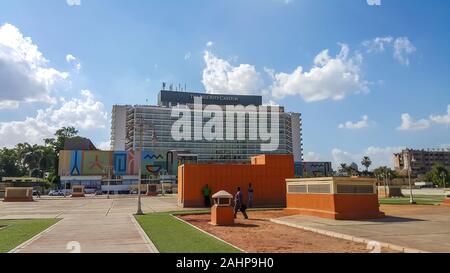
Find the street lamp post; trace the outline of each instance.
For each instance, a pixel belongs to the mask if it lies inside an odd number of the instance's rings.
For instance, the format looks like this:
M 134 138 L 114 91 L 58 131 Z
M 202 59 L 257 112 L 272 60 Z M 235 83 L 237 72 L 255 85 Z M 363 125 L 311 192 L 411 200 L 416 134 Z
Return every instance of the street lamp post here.
M 381 178 L 385 181 L 383 181 L 385 193 L 385 198 L 388 198 L 388 194 L 386 182 L 386 173 L 382 174 L 381 173 Z
M 141 116 L 140 121 L 140 126 L 139 124 L 140 130 L 140 149 L 139 147 L 140 152 L 140 156 L 138 172 L 138 206 L 137 210 L 136 215 L 144 215 L 143 210 L 142 212 L 141 194 L 141 190 L 142 180 L 141 182 L 142 176 L 142 161 L 141 163 L 142 158 L 142 154 L 143 148 L 142 150 L 143 144 L 143 131 L 144 127 L 143 123 L 143 119 Z
M 411 179 L 412 166 L 410 165 L 415 161 L 412 157 L 412 151 L 410 151 L 410 153 L 408 155 L 409 168 L 408 169 L 408 176 L 410 191 L 410 204 L 416 204 L 415 200 L 414 202 L 413 191 Z
M 443 171 L 440 175 L 443 181 L 443 187 L 444 193 L 445 195 L 446 187 L 446 173 L 444 172 Z
M 108 178 L 107 176 L 108 180 L 108 188 L 107 199 L 110 199 L 110 182 L 111 178 L 110 173 L 110 166 L 108 166 Z

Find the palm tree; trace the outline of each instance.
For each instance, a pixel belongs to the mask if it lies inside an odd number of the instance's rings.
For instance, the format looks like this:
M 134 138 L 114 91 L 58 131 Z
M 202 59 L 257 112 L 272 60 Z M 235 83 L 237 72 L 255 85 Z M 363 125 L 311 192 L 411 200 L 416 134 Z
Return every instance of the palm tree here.
M 366 172 L 368 172 L 369 167 L 372 165 L 372 161 L 371 160 L 368 156 L 364 156 L 361 162 L 362 165 L 366 168 Z
M 31 147 L 31 151 L 29 151 L 23 154 L 22 161 L 23 165 L 27 167 L 29 174 L 30 178 L 32 174 L 36 169 L 40 169 L 42 165 L 42 161 L 44 157 L 44 151 L 39 146 L 35 145 Z
M 342 175 L 347 174 L 348 176 L 348 170 L 349 168 L 346 163 L 341 163 L 340 166 L 339 173 Z

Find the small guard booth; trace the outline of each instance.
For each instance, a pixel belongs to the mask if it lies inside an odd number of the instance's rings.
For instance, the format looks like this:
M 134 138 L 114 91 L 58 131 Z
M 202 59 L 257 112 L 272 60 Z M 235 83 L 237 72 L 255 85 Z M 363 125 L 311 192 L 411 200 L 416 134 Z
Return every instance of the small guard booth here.
M 227 192 L 222 190 L 213 195 L 212 197 L 214 204 L 211 210 L 211 224 L 217 226 L 225 226 L 234 224 L 234 210 L 232 204 L 233 196 Z
M 378 197 L 375 179 L 355 177 L 326 177 L 326 178 L 286 179 L 287 189 L 287 208 L 284 210 L 287 215 L 300 214 L 340 220 L 350 220 L 380 218 L 386 216 L 379 209 Z

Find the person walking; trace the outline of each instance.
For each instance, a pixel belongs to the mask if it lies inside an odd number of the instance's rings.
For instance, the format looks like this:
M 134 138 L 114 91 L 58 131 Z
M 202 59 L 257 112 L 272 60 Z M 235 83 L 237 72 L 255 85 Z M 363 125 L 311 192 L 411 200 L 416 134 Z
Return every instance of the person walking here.
M 212 207 L 211 206 L 210 197 L 211 193 L 211 189 L 209 187 L 207 183 L 203 188 L 202 191 L 204 198 L 204 206 L 208 208 Z
M 238 217 L 237 216 L 238 211 L 242 211 L 240 212 L 244 215 L 245 219 L 249 219 L 248 218 L 246 211 L 247 207 L 246 206 L 243 202 L 243 195 L 240 187 L 237 188 L 237 192 L 235 195 L 234 202 L 235 200 L 234 211 L 234 218 Z
M 248 192 L 248 208 L 252 208 L 253 206 L 253 198 L 254 190 L 252 186 L 252 183 L 249 183 Z

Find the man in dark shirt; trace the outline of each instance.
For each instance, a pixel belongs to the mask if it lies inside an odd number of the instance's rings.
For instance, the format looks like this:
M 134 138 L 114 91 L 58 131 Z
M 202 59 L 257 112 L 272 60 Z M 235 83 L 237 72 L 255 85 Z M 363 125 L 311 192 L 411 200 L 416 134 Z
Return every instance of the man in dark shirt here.
M 212 207 L 211 206 L 210 197 L 211 193 L 211 189 L 209 187 L 207 183 L 203 189 L 202 188 L 202 193 L 204 197 L 204 206 L 208 208 Z
M 252 186 L 252 183 L 249 183 L 248 192 L 248 207 L 251 208 L 253 207 L 253 198 L 254 190 Z
M 248 219 L 248 217 L 246 213 L 246 208 L 247 208 L 245 204 L 243 204 L 243 195 L 239 186 L 237 189 L 237 192 L 235 196 L 234 217 L 236 218 L 238 211 L 241 211 L 245 218 L 246 219 Z

